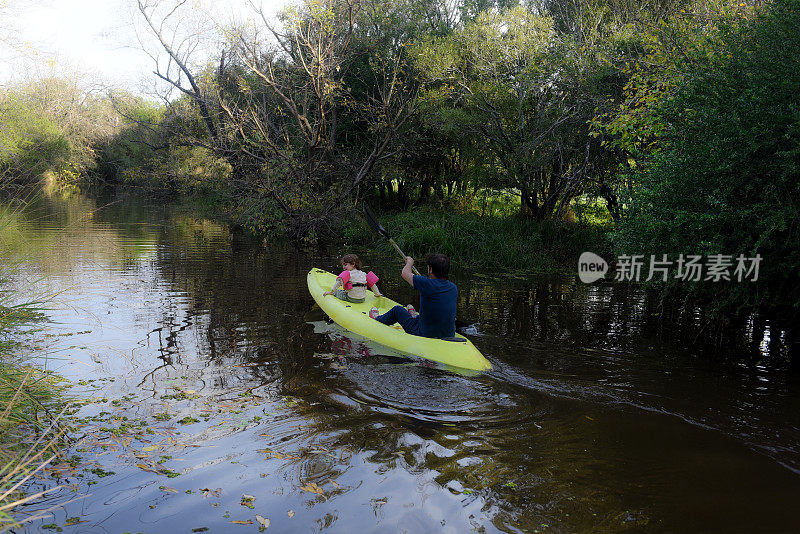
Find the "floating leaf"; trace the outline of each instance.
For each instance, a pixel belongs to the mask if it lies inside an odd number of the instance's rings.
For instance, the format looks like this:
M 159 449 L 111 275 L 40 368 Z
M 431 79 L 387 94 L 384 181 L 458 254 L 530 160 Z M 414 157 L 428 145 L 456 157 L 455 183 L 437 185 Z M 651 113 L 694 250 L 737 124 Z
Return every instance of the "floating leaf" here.
M 305 491 L 321 495 L 324 495 L 323 489 L 315 484 L 314 482 L 309 482 L 306 486 L 302 486 L 300 489 L 304 491 Z
M 208 495 L 212 495 L 215 497 L 220 497 L 222 491 L 221 487 L 214 490 L 212 490 L 208 488 L 201 488 L 200 490 L 203 494 L 203 498 L 208 497 Z
M 137 467 L 143 470 L 157 474 L 161 474 L 160 472 L 154 469 L 147 465 L 143 464 L 136 464 Z
M 157 445 L 151 445 L 153 446 L 148 446 L 143 448 L 142 451 L 147 452 L 151 452 L 159 449 L 159 446 Z
M 171 487 L 161 486 L 158 488 L 165 492 L 172 493 L 178 493 L 178 490 Z
M 253 524 L 253 521 L 251 520 L 244 521 L 238 520 L 232 520 L 231 522 L 232 524 L 245 525 L 249 525 Z
M 288 517 L 291 518 L 295 515 L 295 512 L 293 510 L 289 510 L 287 513 Z
M 255 497 L 251 495 L 243 494 L 242 497 L 240 504 L 242 506 L 249 507 L 247 508 L 253 509 L 254 507 L 253 502 L 255 499 Z

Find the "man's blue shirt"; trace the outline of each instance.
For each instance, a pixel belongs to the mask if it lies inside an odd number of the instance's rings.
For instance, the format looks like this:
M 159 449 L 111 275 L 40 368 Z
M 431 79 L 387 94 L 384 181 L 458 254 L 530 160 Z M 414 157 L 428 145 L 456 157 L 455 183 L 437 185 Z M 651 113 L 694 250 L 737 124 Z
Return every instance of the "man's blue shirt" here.
M 413 275 L 413 286 L 420 294 L 419 328 L 421 336 L 435 338 L 453 337 L 455 333 L 455 323 L 458 292 L 456 285 L 448 280 L 428 278 L 424 276 Z

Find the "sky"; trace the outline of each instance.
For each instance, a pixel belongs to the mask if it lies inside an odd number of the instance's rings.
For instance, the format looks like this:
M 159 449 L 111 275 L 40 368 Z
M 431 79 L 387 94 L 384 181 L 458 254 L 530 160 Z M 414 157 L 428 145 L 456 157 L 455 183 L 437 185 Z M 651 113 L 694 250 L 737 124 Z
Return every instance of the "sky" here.
M 46 75 L 74 74 L 93 83 L 122 88 L 138 93 L 146 92 L 153 84 L 154 61 L 139 48 L 134 27 L 142 25 L 142 19 L 136 7 L 136 0 L 0 0 L 0 86 Z M 247 0 L 189 0 L 186 5 L 210 14 L 215 23 L 224 24 L 233 18 L 254 18 Z M 276 14 L 290 0 L 262 0 L 261 4 L 268 15 Z

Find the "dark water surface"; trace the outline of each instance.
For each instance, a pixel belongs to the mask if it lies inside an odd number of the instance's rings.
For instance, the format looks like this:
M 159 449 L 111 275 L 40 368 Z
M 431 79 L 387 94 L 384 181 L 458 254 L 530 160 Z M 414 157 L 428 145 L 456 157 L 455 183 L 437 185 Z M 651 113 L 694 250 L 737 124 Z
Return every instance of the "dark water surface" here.
M 66 485 L 47 499 L 46 507 L 88 494 L 27 527 L 28 532 L 157 532 L 255 532 L 260 525 L 255 515 L 270 520 L 269 532 L 655 532 L 790 532 L 800 530 L 800 453 L 800 399 L 797 376 L 766 359 L 740 363 L 712 361 L 647 338 L 642 327 L 649 313 L 642 293 L 615 285 L 585 287 L 574 278 L 511 280 L 457 270 L 453 278 L 460 288 L 459 316 L 475 322 L 472 339 L 496 369 L 477 375 L 429 368 L 396 357 L 325 322 L 306 290 L 305 275 L 312 266 L 335 269 L 338 250 L 317 254 L 244 242 L 216 223 L 142 200 L 128 199 L 104 206 L 87 198 L 41 199 L 19 228 L 36 260 L 28 267 L 28 290 L 56 294 L 51 335 L 40 344 L 48 351 L 47 367 L 77 383 L 72 393 L 90 401 L 77 412 L 85 421 L 66 462 L 57 465 L 28 490 Z M 402 302 L 415 302 L 412 291 L 400 283 L 397 260 L 364 258 L 382 278 L 382 292 Z

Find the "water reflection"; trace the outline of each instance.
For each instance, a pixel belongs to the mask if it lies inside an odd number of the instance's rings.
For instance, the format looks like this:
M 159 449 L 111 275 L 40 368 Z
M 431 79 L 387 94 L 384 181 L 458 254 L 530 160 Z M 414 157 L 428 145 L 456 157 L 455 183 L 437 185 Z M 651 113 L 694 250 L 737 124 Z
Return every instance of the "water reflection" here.
M 93 418 L 75 452 L 89 471 L 62 465 L 38 487 L 64 482 L 92 495 L 58 513 L 56 524 L 80 516 L 82 532 L 229 529 L 232 521 L 254 521 L 255 513 L 271 519 L 270 531 L 291 532 L 299 530 L 444 532 L 485 531 L 669 531 L 790 530 L 800 527 L 800 519 L 785 514 L 800 495 L 798 444 L 800 409 L 794 377 L 762 362 L 727 365 L 686 354 L 682 341 L 665 342 L 650 334 L 658 307 L 644 293 L 622 285 L 583 286 L 571 279 L 495 280 L 463 272 L 454 274 L 461 293 L 459 315 L 477 324 L 476 344 L 496 367 L 492 373 L 468 375 L 421 366 L 325 322 L 305 289 L 305 275 L 311 266 L 333 268 L 337 255 L 258 245 L 234 238 L 224 226 L 136 198 L 97 204 L 83 198 L 62 200 L 42 198 L 38 215 L 21 226 L 44 246 L 31 267 L 49 274 L 45 280 L 68 304 L 51 313 L 61 332 L 90 332 L 53 341 L 51 350 L 69 353 L 69 359 L 47 364 L 81 383 L 75 391 L 96 401 L 81 408 L 81 416 Z M 414 292 L 398 280 L 395 260 L 366 257 L 370 269 L 383 274 L 382 291 L 414 304 Z M 242 494 L 254 496 L 253 508 L 243 505 Z

